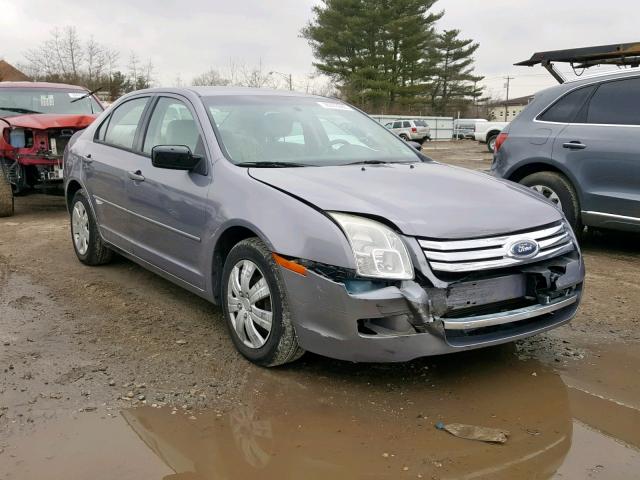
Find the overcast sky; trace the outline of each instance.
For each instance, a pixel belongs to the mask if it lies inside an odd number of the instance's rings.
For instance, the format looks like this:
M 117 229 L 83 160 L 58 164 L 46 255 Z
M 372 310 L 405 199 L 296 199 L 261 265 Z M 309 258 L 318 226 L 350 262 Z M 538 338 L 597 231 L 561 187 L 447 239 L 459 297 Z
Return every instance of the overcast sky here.
M 12 63 L 22 63 L 24 51 L 41 43 L 54 26 L 75 25 L 83 40 L 93 35 L 96 40 L 121 52 L 121 67 L 125 69 L 129 52 L 133 49 L 144 61 L 151 59 L 155 66 L 156 83 L 172 85 L 177 77 L 188 83 L 196 75 L 212 67 L 224 70 L 231 59 L 251 65 L 262 63 L 265 69 L 291 73 L 300 79 L 313 71 L 311 50 L 304 39 L 299 38 L 299 30 L 310 18 L 315 0 L 188 0 L 0 0 L 0 56 Z M 481 44 L 477 54 L 477 71 L 486 77 L 487 90 L 495 97 L 504 96 L 504 75 L 513 76 L 511 97 L 529 94 L 555 83 L 542 68 L 512 67 L 513 63 L 526 59 L 535 51 L 624 42 L 639 41 L 637 0 L 617 0 L 610 3 L 590 0 L 439 0 L 435 7 L 447 11 L 440 23 L 441 28 L 459 28 L 465 38 L 472 38 Z

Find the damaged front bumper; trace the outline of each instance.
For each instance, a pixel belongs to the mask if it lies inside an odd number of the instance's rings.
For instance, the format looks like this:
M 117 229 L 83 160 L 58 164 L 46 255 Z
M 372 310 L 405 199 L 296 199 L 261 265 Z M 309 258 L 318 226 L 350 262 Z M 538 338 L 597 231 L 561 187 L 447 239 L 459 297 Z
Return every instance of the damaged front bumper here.
M 359 292 L 348 282 L 339 282 L 309 270 L 305 277 L 287 270 L 282 271 L 290 307 L 299 343 L 305 350 L 335 358 L 358 362 L 401 362 L 425 356 L 442 354 L 504 343 L 546 331 L 568 322 L 575 315 L 581 296 L 584 277 L 584 263 L 578 251 L 532 266 L 526 266 L 433 287 L 413 281 Z

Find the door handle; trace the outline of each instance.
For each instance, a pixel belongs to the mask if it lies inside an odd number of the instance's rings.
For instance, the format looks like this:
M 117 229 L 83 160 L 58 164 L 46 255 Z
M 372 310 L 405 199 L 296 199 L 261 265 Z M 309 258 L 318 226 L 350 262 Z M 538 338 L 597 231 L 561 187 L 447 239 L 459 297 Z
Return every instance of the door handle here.
M 86 164 L 90 164 L 93 162 L 91 153 L 86 155 L 87 156 L 82 157 L 82 162 Z
M 563 148 L 579 150 L 579 149 L 583 149 L 587 148 L 587 146 L 579 141 L 572 141 L 563 144 Z
M 145 178 L 140 170 L 134 171 L 136 172 L 130 171 L 128 172 L 128 176 L 130 180 L 141 182 L 145 180 Z

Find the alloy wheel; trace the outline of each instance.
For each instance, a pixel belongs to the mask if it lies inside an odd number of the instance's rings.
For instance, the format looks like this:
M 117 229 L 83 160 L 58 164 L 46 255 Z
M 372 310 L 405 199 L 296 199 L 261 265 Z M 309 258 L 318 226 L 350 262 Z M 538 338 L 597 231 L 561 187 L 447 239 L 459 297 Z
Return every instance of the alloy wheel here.
M 72 233 L 75 246 L 80 255 L 85 255 L 89 248 L 90 235 L 89 226 L 89 219 L 88 214 L 84 205 L 82 202 L 78 201 L 74 206 L 72 212 Z
M 562 209 L 562 204 L 560 199 L 557 193 L 546 185 L 532 185 L 530 188 L 536 191 L 541 194 L 554 204 L 559 208 Z
M 227 293 L 227 305 L 231 323 L 237 336 L 247 347 L 255 349 L 261 348 L 266 342 L 271 332 L 273 317 L 273 305 L 269 286 L 265 277 L 256 264 L 249 260 L 241 260 L 235 264 L 229 275 Z

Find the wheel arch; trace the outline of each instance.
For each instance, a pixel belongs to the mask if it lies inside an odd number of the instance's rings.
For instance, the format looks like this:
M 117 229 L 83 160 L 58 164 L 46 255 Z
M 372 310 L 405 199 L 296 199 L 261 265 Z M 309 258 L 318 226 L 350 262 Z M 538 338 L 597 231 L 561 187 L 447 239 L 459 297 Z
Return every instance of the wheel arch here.
M 577 183 L 574 177 L 567 171 L 559 165 L 541 161 L 534 161 L 517 167 L 509 174 L 505 178 L 511 181 L 518 183 L 524 178 L 532 174 L 547 171 L 557 173 L 565 177 L 577 195 L 579 203 L 582 204 L 583 199 L 581 190 L 577 187 Z
M 248 238 L 256 237 L 263 241 L 268 248 L 272 249 L 270 244 L 259 231 L 255 226 L 243 224 L 231 224 L 222 229 L 216 240 L 214 245 L 211 266 L 212 298 L 214 303 L 219 306 L 220 302 L 222 279 L 222 272 L 226 258 L 235 245 Z
M 65 194 L 65 202 L 67 207 L 67 211 L 71 213 L 72 202 L 75 195 L 79 190 L 83 189 L 82 185 L 77 180 L 73 179 L 68 182 L 66 187 Z

